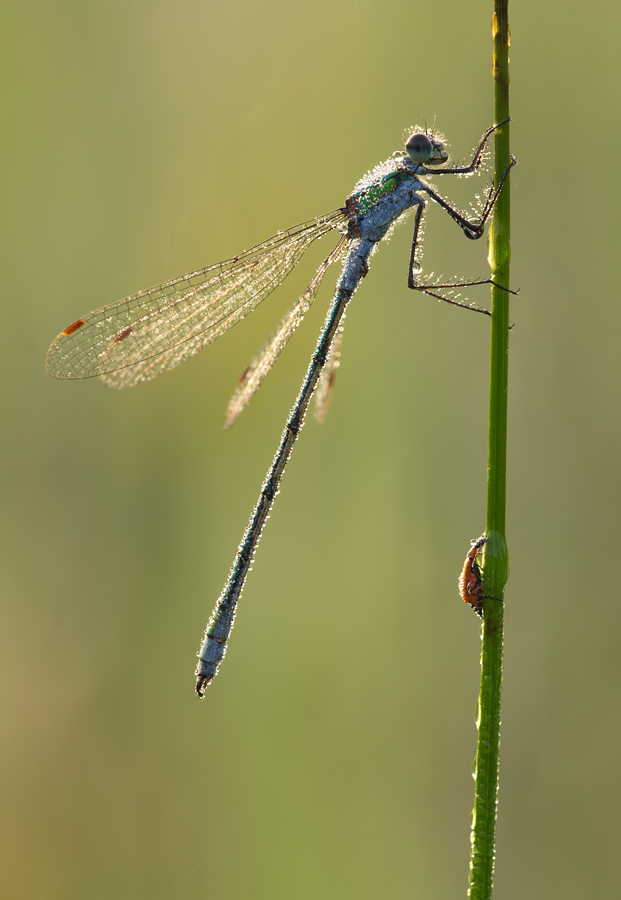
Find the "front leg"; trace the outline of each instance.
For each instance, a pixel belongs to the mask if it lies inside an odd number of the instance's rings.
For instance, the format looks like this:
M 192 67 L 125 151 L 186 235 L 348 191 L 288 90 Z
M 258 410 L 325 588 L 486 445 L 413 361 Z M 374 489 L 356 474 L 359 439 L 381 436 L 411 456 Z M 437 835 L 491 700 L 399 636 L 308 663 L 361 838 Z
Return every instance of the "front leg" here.
M 420 171 L 424 174 L 472 174 L 477 171 L 480 165 L 484 149 L 488 140 L 492 133 L 510 121 L 510 116 L 499 123 L 492 126 L 485 132 L 475 152 L 471 163 L 467 166 L 447 168 L 431 167 L 421 167 Z

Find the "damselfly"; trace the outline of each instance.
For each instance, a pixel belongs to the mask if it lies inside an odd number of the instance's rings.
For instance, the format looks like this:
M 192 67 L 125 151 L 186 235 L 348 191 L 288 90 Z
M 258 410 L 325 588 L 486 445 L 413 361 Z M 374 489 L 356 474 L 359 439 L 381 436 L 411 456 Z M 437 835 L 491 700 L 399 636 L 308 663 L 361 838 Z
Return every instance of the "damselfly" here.
M 218 671 L 234 621 L 237 604 L 265 524 L 313 393 L 317 390 L 316 416 L 321 420 L 327 409 L 338 363 L 345 308 L 367 271 L 372 253 L 407 210 L 414 209 L 414 231 L 408 269 L 408 287 L 457 306 L 490 315 L 488 311 L 462 302 L 450 295 L 453 288 L 491 283 L 493 279 L 427 284 L 416 280 L 422 268 L 418 256 L 425 195 L 440 205 L 472 240 L 480 238 L 514 159 L 497 186 L 492 185 L 475 221 L 461 214 L 423 180 L 423 176 L 445 174 L 470 175 L 479 169 L 489 136 L 509 119 L 487 129 L 467 166 L 445 167 L 449 157 L 442 139 L 432 130 L 417 131 L 408 138 L 403 151 L 378 166 L 358 183 L 342 208 L 278 234 L 240 255 L 138 293 L 79 318 L 56 338 L 46 356 L 48 374 L 61 379 L 99 378 L 108 386 L 122 388 L 151 379 L 198 352 L 246 316 L 284 280 L 313 241 L 333 231 L 339 235 L 337 244 L 321 264 L 307 288 L 283 318 L 243 374 L 226 411 L 225 427 L 230 427 L 253 396 L 310 307 L 328 267 L 343 258 L 342 270 L 328 314 L 296 401 L 287 420 L 275 459 L 269 471 L 222 593 L 210 619 L 198 657 L 196 691 L 201 696 Z

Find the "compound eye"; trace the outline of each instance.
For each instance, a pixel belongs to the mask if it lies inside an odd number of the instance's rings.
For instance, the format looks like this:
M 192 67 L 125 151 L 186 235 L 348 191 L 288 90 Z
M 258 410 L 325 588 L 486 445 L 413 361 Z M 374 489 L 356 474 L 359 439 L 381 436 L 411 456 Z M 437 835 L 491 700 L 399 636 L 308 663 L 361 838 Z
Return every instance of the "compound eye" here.
M 408 139 L 405 145 L 406 152 L 413 161 L 420 163 L 424 163 L 429 160 L 433 153 L 433 145 L 425 133 L 414 133 Z

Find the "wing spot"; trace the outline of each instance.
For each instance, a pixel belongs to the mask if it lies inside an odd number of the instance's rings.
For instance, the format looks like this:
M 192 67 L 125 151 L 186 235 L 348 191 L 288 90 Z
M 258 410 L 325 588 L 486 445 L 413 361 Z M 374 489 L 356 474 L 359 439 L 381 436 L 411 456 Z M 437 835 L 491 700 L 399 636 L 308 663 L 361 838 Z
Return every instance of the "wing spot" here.
M 114 343 L 118 343 L 128 336 L 132 332 L 132 327 L 128 326 L 119 332 L 113 339 Z
M 79 319 L 73 323 L 65 329 L 62 333 L 65 336 L 69 336 L 80 328 L 85 324 L 85 320 Z

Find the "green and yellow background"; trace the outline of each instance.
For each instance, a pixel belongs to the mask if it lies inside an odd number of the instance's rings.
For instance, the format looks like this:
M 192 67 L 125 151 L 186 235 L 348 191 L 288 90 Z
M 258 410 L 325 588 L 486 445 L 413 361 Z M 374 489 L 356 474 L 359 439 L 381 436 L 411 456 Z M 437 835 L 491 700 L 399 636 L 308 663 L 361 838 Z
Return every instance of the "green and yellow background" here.
M 340 206 L 360 176 L 400 147 L 407 128 L 435 120 L 457 158 L 465 159 L 492 119 L 491 4 L 328 1 L 293 3 L 34 0 L 5 6 L 2 30 L 2 272 L 1 343 L 2 854 L 1 895 L 9 900 L 453 899 L 466 893 L 480 643 L 478 620 L 457 596 L 457 577 L 470 541 L 484 530 L 489 322 L 406 290 L 411 222 L 382 246 L 348 312 L 336 392 L 324 427 L 309 420 L 293 457 L 241 603 L 227 659 L 202 704 L 193 694 L 195 656 L 323 321 L 335 273 L 263 388 L 231 433 L 221 428 L 226 402 L 248 360 L 306 284 L 330 243 L 324 240 L 260 310 L 191 362 L 153 382 L 118 394 L 95 382 L 53 382 L 42 368 L 47 346 L 59 331 L 84 313 L 160 281 L 233 255 L 281 229 Z M 619 298 L 619 7 L 611 2 L 544 4 L 512 3 L 512 111 L 513 285 L 522 289 L 512 305 L 508 517 L 512 572 L 506 595 L 506 644 L 496 891 L 501 900 L 610 898 L 618 891 L 621 629 L 619 570 L 621 523 L 621 304 Z M 472 244 L 440 209 L 428 209 L 424 262 L 426 273 L 485 277 L 486 241 Z M 447 179 L 437 186 L 464 208 L 487 179 Z M 487 303 L 485 287 L 469 298 Z

